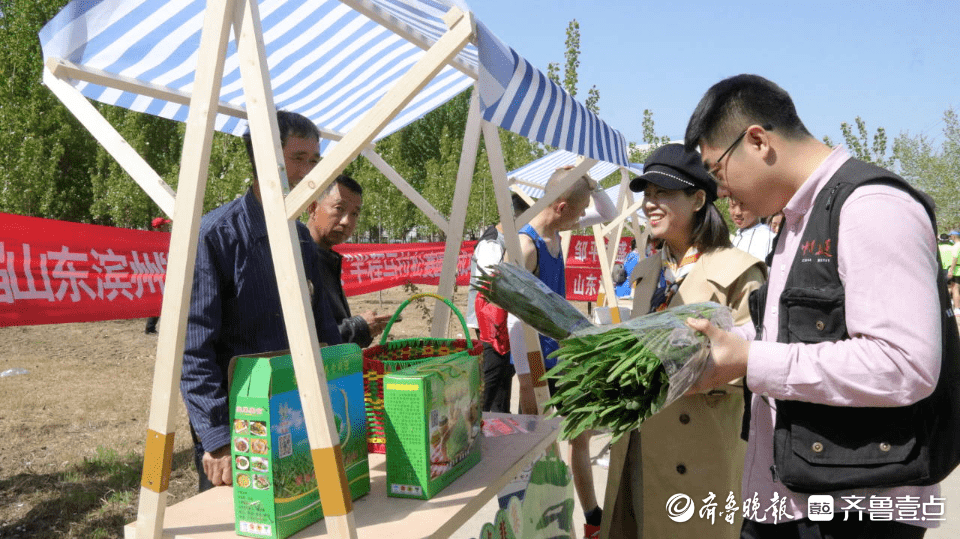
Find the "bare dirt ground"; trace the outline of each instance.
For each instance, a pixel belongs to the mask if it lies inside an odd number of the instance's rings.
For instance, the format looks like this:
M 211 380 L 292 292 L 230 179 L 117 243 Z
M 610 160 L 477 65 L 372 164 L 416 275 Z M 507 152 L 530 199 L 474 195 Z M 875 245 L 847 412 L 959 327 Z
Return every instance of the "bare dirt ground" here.
M 28 374 L 0 377 L 0 537 L 20 538 L 73 537 L 122 537 L 122 525 L 136 519 L 136 508 L 153 381 L 157 336 L 144 334 L 144 319 L 0 328 L 0 372 L 24 368 Z M 185 408 L 178 395 L 176 406 L 175 454 L 168 498 L 170 505 L 195 494 L 197 481 Z M 433 299 L 410 303 L 389 336 L 400 338 L 430 335 Z M 349 298 L 354 314 L 373 309 L 390 314 L 415 291 L 408 286 Z M 453 301 L 461 309 L 466 303 L 466 291 L 462 286 Z M 451 337 L 464 332 L 455 317 L 451 317 Z
M 0 372 L 24 368 L 28 374 L 0 377 L 0 538 L 122 538 L 122 526 L 135 520 L 158 336 L 144 334 L 144 319 L 89 323 L 0 328 Z M 169 505 L 196 494 L 197 476 L 193 464 L 185 409 L 178 395 L 176 400 L 175 451 L 168 501 Z M 389 335 L 401 338 L 429 335 L 433 301 L 411 303 Z M 927 534 L 931 538 L 959 537 L 960 470 L 942 484 L 942 494 L 948 501 L 948 519 L 940 528 Z M 414 290 L 399 288 L 350 298 L 354 313 L 372 309 L 391 314 Z M 453 297 L 458 308 L 466 304 L 464 288 Z M 463 333 L 452 317 L 450 336 Z M 576 302 L 585 312 L 586 303 Z

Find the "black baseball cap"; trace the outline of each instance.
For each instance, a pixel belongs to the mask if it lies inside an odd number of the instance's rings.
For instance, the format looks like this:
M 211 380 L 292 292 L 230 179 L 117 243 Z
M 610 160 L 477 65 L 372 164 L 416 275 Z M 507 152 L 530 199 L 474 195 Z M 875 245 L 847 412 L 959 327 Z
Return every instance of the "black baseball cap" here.
M 629 186 L 632 192 L 639 192 L 643 190 L 648 182 L 667 189 L 680 190 L 691 188 L 703 189 L 707 194 L 709 203 L 717 199 L 717 185 L 705 169 L 699 153 L 692 150 L 686 150 L 683 144 L 671 143 L 660 147 L 653 151 L 644 163 L 643 174 L 631 181 Z

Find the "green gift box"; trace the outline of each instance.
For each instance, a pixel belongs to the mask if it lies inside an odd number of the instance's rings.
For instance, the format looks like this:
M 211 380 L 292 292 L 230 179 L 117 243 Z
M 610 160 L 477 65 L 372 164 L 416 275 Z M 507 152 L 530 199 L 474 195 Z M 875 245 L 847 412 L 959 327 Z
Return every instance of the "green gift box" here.
M 284 539 L 323 517 L 315 473 L 297 384 L 290 355 L 286 351 L 233 358 L 230 396 L 234 497 L 237 534 L 252 537 Z M 363 397 L 362 353 L 355 343 L 325 347 L 320 350 L 352 499 L 370 492 L 370 480 L 366 446 L 366 419 Z
M 481 457 L 481 378 L 479 357 L 465 354 L 458 354 L 437 358 L 384 376 L 384 407 L 386 419 L 386 433 L 387 487 L 389 496 L 396 497 L 427 499 L 431 498 L 465 472 L 478 463 Z

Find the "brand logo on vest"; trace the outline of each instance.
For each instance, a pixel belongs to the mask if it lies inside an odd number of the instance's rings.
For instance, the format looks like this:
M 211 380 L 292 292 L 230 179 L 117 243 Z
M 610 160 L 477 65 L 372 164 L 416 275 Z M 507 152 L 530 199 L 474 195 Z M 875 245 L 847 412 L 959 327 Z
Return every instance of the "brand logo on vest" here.
M 831 238 L 823 241 L 812 240 L 802 243 L 800 247 L 803 258 L 800 261 L 807 262 L 813 260 L 815 256 L 817 262 L 827 262 L 834 257 L 831 251 Z

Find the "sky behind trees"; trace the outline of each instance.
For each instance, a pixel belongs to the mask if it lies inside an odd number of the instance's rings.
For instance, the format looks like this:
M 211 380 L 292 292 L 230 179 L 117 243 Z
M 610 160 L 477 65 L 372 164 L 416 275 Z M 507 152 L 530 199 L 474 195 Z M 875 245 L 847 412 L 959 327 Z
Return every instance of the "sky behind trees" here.
M 851 123 L 860 115 L 871 130 L 884 126 L 890 142 L 903 131 L 942 140 L 944 110 L 960 107 L 960 35 L 955 26 L 960 17 L 960 2 L 945 0 L 917 2 L 903 0 L 771 2 L 762 5 L 698 0 L 683 2 L 650 2 L 639 0 L 466 0 L 473 12 L 500 38 L 546 73 L 548 63 L 561 61 L 566 27 L 571 19 L 579 21 L 581 37 L 580 92 L 595 84 L 600 92 L 600 116 L 632 141 L 641 141 L 643 109 L 653 110 L 658 133 L 681 139 L 690 113 L 709 86 L 723 78 L 741 73 L 756 73 L 777 82 L 794 97 L 800 116 L 814 135 L 842 142 L 841 122 Z

